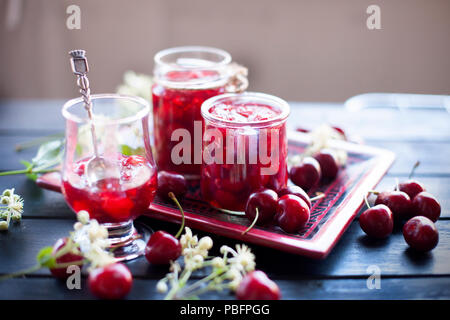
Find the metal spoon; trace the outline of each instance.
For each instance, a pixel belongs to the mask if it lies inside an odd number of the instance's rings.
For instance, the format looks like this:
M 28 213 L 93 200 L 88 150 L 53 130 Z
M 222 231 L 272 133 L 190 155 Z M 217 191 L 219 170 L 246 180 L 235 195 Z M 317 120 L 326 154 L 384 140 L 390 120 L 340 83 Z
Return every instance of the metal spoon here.
M 86 163 L 86 176 L 89 183 L 93 184 L 106 178 L 120 178 L 120 173 L 118 167 L 111 162 L 111 161 L 99 156 L 96 133 L 93 117 L 92 104 L 90 93 L 89 82 L 86 74 L 88 73 L 89 69 L 85 50 L 74 50 L 69 52 L 71 59 L 71 65 L 73 73 L 77 76 L 77 84 L 79 87 L 90 122 L 91 135 L 94 152 L 94 156 Z

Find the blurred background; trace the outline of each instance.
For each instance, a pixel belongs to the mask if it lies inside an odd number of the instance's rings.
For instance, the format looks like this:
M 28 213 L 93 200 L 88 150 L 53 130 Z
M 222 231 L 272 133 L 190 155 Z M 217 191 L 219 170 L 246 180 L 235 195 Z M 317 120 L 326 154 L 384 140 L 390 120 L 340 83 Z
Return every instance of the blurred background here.
M 450 1 L 446 0 L 328 0 L 324 1 L 302 0 L 191 0 L 187 1 L 165 0 L 72 0 L 0 0 L 0 98 L 69 98 L 77 95 L 67 53 L 71 49 L 82 48 L 87 50 L 91 69 L 89 76 L 93 92 L 113 92 L 121 82 L 125 71 L 133 70 L 139 73 L 151 74 L 153 69 L 153 57 L 156 52 L 167 47 L 186 45 L 202 45 L 218 47 L 230 52 L 234 60 L 249 67 L 250 89 L 274 94 L 288 100 L 307 101 L 341 102 L 354 95 L 366 92 L 406 92 L 440 94 L 450 94 Z M 77 4 L 81 10 L 81 30 L 69 30 L 66 26 L 67 6 Z M 381 7 L 381 30 L 368 30 L 366 8 L 373 3 Z

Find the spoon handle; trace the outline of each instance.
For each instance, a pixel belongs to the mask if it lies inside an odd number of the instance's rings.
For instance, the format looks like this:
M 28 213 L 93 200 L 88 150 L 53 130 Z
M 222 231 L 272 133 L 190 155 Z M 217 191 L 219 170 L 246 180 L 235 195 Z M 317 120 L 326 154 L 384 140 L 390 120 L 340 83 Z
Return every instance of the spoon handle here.
M 92 139 L 95 155 L 97 157 L 99 156 L 98 151 L 96 133 L 94 124 L 93 119 L 92 104 L 90 92 L 89 81 L 87 75 L 89 68 L 86 56 L 85 50 L 75 50 L 68 52 L 71 57 L 71 65 L 73 73 L 77 76 L 77 84 L 80 89 L 81 94 L 83 99 L 85 109 L 87 110 L 88 116 L 90 120 L 91 132 Z

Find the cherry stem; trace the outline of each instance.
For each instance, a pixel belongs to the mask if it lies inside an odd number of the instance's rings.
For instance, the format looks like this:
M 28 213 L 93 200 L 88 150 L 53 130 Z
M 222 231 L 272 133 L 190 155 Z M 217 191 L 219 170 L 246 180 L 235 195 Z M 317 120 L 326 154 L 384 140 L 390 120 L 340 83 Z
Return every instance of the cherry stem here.
M 185 216 L 184 211 L 177 199 L 173 192 L 169 192 L 168 195 L 175 203 L 179 210 L 180 210 L 182 217 L 182 221 L 181 226 L 179 230 L 175 236 L 175 238 L 179 238 L 181 234 L 184 229 L 185 225 Z
M 254 209 L 256 210 L 256 214 L 254 219 L 250 226 L 243 232 L 242 233 L 241 235 L 244 235 L 252 229 L 256 223 L 259 217 L 259 211 L 257 207 Z
M 397 178 L 395 178 L 396 184 L 396 191 L 399 191 L 399 179 Z
M 417 161 L 414 165 L 408 177 L 408 179 L 411 179 L 413 176 L 418 166 L 419 168 L 420 162 L 421 161 Z
M 321 192 L 317 192 L 315 197 L 311 198 L 310 199 L 311 202 L 318 200 L 325 197 L 325 194 Z
M 369 210 L 371 207 L 368 200 L 368 195 L 372 193 L 370 190 L 365 196 L 364 199 L 365 203 Z
M 375 190 L 372 190 L 368 191 L 368 194 L 372 194 L 376 195 L 380 194 L 380 192 Z

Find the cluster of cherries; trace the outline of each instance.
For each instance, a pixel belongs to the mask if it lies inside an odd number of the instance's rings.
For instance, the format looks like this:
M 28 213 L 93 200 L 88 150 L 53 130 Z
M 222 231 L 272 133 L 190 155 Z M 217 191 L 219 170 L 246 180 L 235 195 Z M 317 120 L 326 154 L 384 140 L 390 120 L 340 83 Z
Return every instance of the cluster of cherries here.
M 182 247 L 179 238 L 184 228 L 184 213 L 182 208 L 177 199 L 183 197 L 187 191 L 187 183 L 184 177 L 181 175 L 164 171 L 158 172 L 158 187 L 157 192 L 159 196 L 167 200 L 172 200 L 176 203 L 182 214 L 183 220 L 179 232 L 174 236 L 164 231 L 158 231 L 152 234 L 145 248 L 145 257 L 149 263 L 157 265 L 168 265 L 170 261 L 174 261 L 179 258 L 182 252 Z M 88 279 L 89 288 L 94 295 L 103 299 L 120 299 L 126 296 L 130 291 L 132 287 L 133 279 L 131 272 L 125 264 L 118 262 L 90 271 Z M 246 275 L 237 290 L 236 295 L 238 299 L 278 300 L 281 296 L 278 286 L 271 280 L 267 276 L 264 272 L 257 270 Z M 67 253 L 56 259 L 56 264 L 63 264 L 67 265 L 73 263 L 82 267 L 83 256 L 71 253 Z M 67 268 L 63 267 L 61 268 L 51 268 L 50 271 L 55 277 L 64 279 L 68 277 Z M 68 238 L 61 238 L 54 244 L 53 251 L 54 255 L 67 244 Z
M 336 156 L 333 150 L 329 149 L 322 149 L 312 157 L 304 157 L 300 164 L 293 166 L 290 171 L 290 179 L 296 185 L 288 186 L 276 192 L 270 189 L 265 189 L 254 192 L 248 198 L 245 210 L 246 217 L 253 222 L 249 228 L 245 232 L 252 228 L 254 224 L 263 225 L 269 224 L 274 222 L 283 230 L 288 233 L 295 233 L 300 231 L 309 222 L 312 202 L 322 197 L 324 195 L 310 198 L 306 192 L 317 186 L 320 181 L 325 182 L 335 179 L 339 171 L 339 164 Z
M 376 238 L 387 238 L 392 232 L 394 227 L 394 223 L 399 223 L 405 220 L 409 220 L 403 225 L 403 235 L 405 240 L 410 247 L 418 251 L 424 252 L 432 250 L 437 246 L 439 239 L 438 231 L 434 223 L 439 218 L 441 211 L 441 206 L 435 197 L 426 191 L 425 187 L 418 181 L 410 178 L 409 180 L 399 183 L 395 189 L 381 192 L 371 191 L 370 193 L 376 194 L 375 206 L 370 207 L 366 196 L 366 203 L 369 208 L 361 214 L 359 221 L 362 229 L 368 236 Z M 410 176 L 411 177 L 418 163 L 416 163 Z

